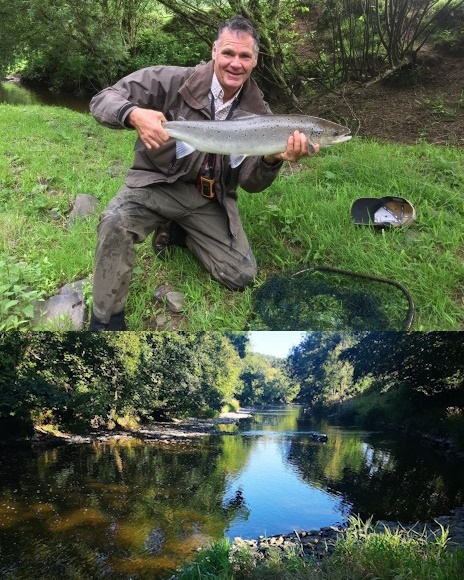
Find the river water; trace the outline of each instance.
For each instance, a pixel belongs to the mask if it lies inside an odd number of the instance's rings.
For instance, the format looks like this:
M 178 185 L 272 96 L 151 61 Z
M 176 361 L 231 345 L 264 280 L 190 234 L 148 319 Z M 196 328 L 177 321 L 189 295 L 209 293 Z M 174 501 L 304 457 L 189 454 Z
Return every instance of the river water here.
M 41 105 L 60 106 L 81 112 L 89 112 L 90 97 L 83 97 L 68 93 L 60 93 L 52 91 L 42 87 L 27 87 L 15 82 L 0 82 L 0 103 L 19 105 Z
M 325 423 L 314 423 L 296 406 L 268 408 L 241 424 L 240 429 L 193 442 L 164 444 L 131 439 L 117 442 L 67 445 L 52 449 L 0 447 L 0 578 L 64 578 L 159 579 L 169 577 L 169 572 L 187 558 L 191 558 L 196 548 L 213 539 L 240 536 L 247 538 L 325 526 L 345 521 L 350 514 L 359 514 L 365 518 L 423 521 L 448 512 L 452 507 L 464 503 L 464 470 L 408 438 L 341 428 Z M 315 442 L 311 435 L 316 431 L 328 434 L 328 443 Z

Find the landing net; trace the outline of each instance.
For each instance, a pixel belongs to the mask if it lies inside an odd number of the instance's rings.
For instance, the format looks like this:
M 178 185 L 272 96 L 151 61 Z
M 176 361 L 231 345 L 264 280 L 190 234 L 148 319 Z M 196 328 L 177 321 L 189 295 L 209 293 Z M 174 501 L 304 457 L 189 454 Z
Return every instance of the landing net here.
M 326 267 L 309 267 L 295 272 L 274 275 L 255 292 L 253 298 L 253 316 L 249 326 L 254 330 L 312 330 L 316 331 L 341 330 L 410 330 L 414 315 L 414 304 L 407 290 L 400 284 L 392 280 Z

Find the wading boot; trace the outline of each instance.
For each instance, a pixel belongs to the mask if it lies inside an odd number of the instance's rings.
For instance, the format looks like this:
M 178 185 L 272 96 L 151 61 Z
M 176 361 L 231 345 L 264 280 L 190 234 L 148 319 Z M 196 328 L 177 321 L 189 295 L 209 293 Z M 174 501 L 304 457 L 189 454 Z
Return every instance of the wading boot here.
M 93 312 L 92 312 L 88 330 L 93 332 L 108 331 L 127 331 L 127 326 L 125 320 L 125 315 L 124 310 L 119 313 L 112 315 L 108 323 L 103 323 L 96 318 Z
M 152 246 L 156 256 L 163 261 L 170 256 L 173 246 L 186 247 L 186 231 L 174 221 L 169 221 L 158 226 L 153 235 L 152 242 Z

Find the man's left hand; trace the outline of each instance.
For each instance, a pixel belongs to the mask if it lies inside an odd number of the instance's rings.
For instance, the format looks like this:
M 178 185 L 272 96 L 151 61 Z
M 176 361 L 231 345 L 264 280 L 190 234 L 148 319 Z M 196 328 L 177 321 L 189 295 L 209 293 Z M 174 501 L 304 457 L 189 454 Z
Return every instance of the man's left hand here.
M 279 154 L 269 155 L 264 156 L 264 159 L 267 164 L 272 165 L 282 160 L 285 160 L 293 163 L 306 156 L 312 156 L 318 153 L 320 148 L 319 144 L 310 144 L 305 134 L 298 131 L 295 131 L 289 138 L 287 142 L 287 147 L 285 151 Z

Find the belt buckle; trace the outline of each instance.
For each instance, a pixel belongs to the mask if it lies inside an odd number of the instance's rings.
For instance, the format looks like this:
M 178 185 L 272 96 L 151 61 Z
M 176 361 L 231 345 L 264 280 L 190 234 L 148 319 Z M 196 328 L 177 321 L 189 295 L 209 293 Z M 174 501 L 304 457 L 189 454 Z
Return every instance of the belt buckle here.
M 200 191 L 201 195 L 207 199 L 215 199 L 215 188 L 214 190 L 215 179 L 210 179 L 200 175 Z

